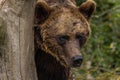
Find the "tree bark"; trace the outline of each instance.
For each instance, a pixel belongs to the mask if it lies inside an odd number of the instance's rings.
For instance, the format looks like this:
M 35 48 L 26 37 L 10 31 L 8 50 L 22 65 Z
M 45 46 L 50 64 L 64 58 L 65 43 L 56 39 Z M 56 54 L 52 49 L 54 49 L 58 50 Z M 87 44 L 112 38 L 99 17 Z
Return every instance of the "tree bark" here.
M 1 41 L 3 42 L 0 42 L 5 44 L 0 44 L 0 80 L 37 80 L 36 73 L 36 71 L 34 61 L 34 49 L 33 32 L 32 28 L 33 24 L 33 20 L 34 16 L 33 15 L 34 11 L 34 7 L 35 3 L 34 0 L 0 0 L 0 26 L 3 32 L 1 33 L 4 33 L 4 37 L 2 37 Z

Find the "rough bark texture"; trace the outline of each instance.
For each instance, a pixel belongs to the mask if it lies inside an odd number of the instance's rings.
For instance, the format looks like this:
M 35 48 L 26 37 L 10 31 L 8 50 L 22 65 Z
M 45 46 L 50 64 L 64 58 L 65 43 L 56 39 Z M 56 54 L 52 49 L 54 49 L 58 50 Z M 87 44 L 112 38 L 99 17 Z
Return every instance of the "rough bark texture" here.
M 4 47 L 1 43 L 0 52 L 0 80 L 37 80 L 36 74 L 34 61 L 34 57 L 33 34 L 32 28 L 33 22 L 33 21 L 34 3 L 35 5 L 34 0 L 0 0 L 0 27 L 5 30 L 2 30 L 6 35 L 2 38 L 6 39 L 1 41 L 5 41 Z

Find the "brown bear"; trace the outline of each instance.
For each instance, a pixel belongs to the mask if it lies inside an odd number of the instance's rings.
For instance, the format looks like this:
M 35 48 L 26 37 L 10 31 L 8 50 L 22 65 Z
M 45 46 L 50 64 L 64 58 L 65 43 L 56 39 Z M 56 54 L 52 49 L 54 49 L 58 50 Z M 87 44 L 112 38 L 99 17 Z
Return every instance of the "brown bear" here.
M 79 67 L 81 64 L 83 60 L 82 54 L 81 54 L 80 50 L 85 43 L 89 37 L 90 33 L 90 19 L 96 7 L 95 2 L 92 0 L 88 0 L 80 5 L 80 7 L 78 7 L 74 4 L 73 0 L 45 0 L 47 1 L 40 0 L 42 1 L 39 0 L 36 5 L 35 10 L 35 27 L 34 32 L 35 52 L 35 60 L 37 71 L 38 76 L 38 80 L 73 80 L 71 73 L 71 68 L 74 67 Z

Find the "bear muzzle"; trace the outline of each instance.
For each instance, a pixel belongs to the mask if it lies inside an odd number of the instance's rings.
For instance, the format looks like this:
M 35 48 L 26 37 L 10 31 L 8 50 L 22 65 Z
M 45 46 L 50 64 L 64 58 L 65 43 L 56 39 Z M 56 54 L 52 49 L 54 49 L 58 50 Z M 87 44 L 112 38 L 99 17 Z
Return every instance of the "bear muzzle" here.
M 65 47 L 66 57 L 68 58 L 68 62 L 69 60 L 70 62 L 71 67 L 80 67 L 83 61 L 82 53 L 81 53 L 80 49 L 79 42 L 74 40 L 75 41 L 69 41 L 68 44 L 67 42 Z

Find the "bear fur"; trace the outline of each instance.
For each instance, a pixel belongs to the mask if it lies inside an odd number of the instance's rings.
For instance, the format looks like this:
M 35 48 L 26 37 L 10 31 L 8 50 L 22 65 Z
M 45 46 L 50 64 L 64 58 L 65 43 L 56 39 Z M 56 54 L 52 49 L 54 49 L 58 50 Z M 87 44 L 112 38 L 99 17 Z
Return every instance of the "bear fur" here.
M 35 58 L 36 68 L 38 76 L 38 80 L 73 80 L 72 74 L 71 71 L 71 67 L 79 67 L 82 61 L 82 59 L 74 61 L 73 58 L 76 56 L 82 56 L 80 50 L 85 43 L 89 37 L 90 33 L 90 19 L 96 7 L 96 5 L 94 1 L 92 0 L 88 0 L 80 5 L 80 7 L 78 7 L 71 1 L 75 1 L 73 0 L 50 0 L 42 1 L 44 0 L 39 0 L 36 5 L 35 10 L 35 17 L 34 24 L 35 22 L 34 34 L 35 52 Z

